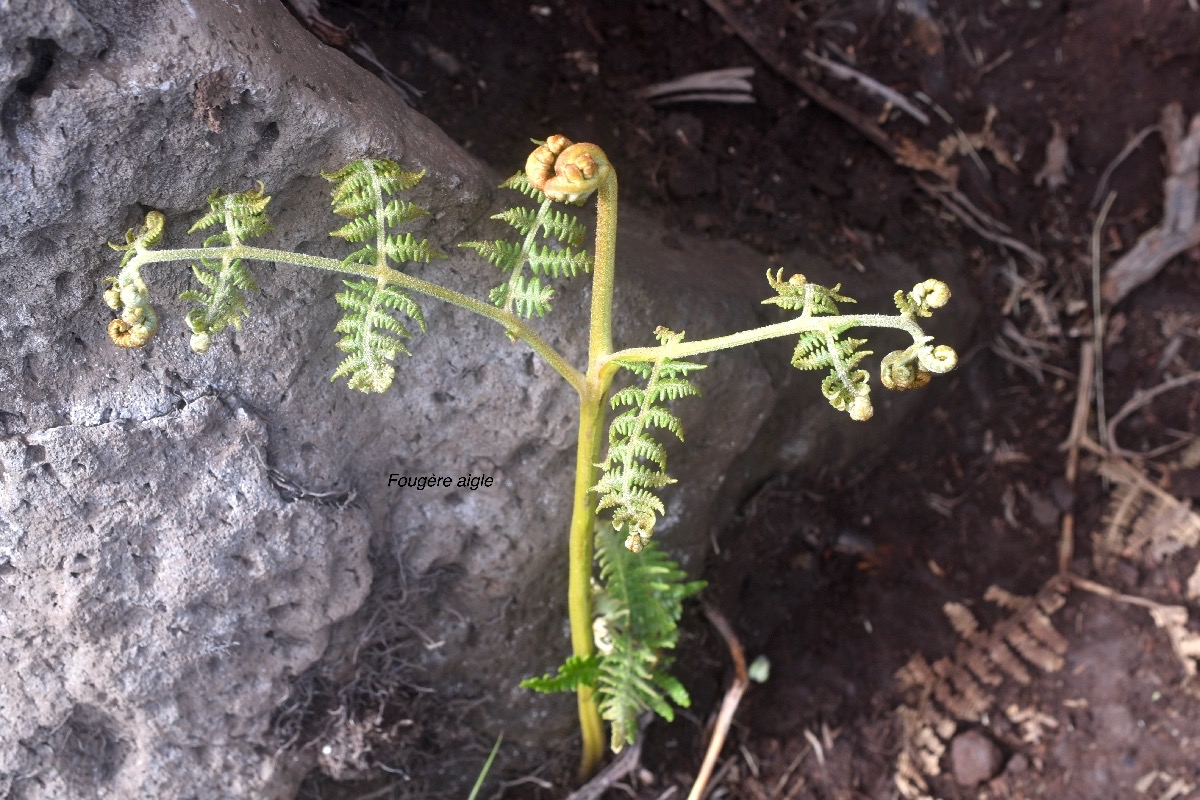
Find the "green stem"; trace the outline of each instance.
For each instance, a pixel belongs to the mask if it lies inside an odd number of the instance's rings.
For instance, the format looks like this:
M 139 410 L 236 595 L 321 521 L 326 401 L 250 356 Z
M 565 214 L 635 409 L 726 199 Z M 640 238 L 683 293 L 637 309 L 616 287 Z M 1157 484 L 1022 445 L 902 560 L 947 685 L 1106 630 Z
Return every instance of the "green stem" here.
M 603 442 L 604 394 L 589 391 L 581 395 L 572 514 L 569 538 L 569 560 L 568 605 L 572 650 L 575 657 L 588 658 L 594 653 L 591 588 L 595 527 L 597 514 L 596 503 L 591 490 L 596 482 L 596 465 Z M 580 771 L 581 779 L 595 772 L 603 756 L 604 734 L 594 687 L 581 685 L 577 690 L 577 702 L 582 741 Z
M 282 263 L 352 275 L 375 280 L 382 279 L 401 288 L 417 292 L 459 307 L 494 321 L 530 346 L 581 395 L 585 389 L 585 377 L 551 345 L 522 319 L 510 313 L 455 291 L 386 267 L 348 263 L 335 259 L 289 251 L 243 245 L 239 244 L 225 247 L 197 248 L 184 248 L 168 250 L 141 250 L 123 269 L 136 271 L 146 264 L 217 258 L 242 259 Z
M 616 173 L 613 169 L 597 189 L 596 241 L 594 255 L 588 365 L 585 390 L 580 392 L 580 425 L 578 434 L 575 487 L 569 541 L 569 567 L 568 608 L 573 654 L 584 659 L 594 652 L 592 593 L 591 587 L 596 516 L 596 501 L 591 490 L 597 481 L 597 467 L 604 441 L 604 404 L 614 375 L 601 371 L 612 350 L 612 307 L 614 282 L 618 192 Z M 576 690 L 582 741 L 580 775 L 584 780 L 594 773 L 603 757 L 605 743 L 602 723 L 594 688 L 582 685 Z
M 612 353 L 601 362 L 600 369 L 601 375 L 613 376 L 619 367 L 619 362 L 654 362 L 664 358 L 677 359 L 817 330 L 830 331 L 836 328 L 844 330 L 854 327 L 890 328 L 907 332 L 916 340 L 928 340 L 927 336 L 914 319 L 907 315 L 865 314 L 867 315 L 801 316 L 787 321 L 729 335 L 690 342 L 681 342 L 649 347 L 630 348 Z

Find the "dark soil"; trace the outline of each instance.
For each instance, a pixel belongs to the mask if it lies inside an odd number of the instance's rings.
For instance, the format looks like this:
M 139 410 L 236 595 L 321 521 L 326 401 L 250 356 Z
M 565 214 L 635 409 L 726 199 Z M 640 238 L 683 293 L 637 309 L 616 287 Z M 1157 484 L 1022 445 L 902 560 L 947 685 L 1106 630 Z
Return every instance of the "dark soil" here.
M 671 229 L 746 242 L 770 256 L 802 247 L 852 271 L 872 252 L 896 252 L 917 263 L 948 247 L 966 254 L 983 308 L 976 343 L 955 343 L 964 358 L 958 372 L 931 387 L 930 411 L 898 442 L 887 468 L 813 483 L 781 475 L 751 498 L 710 559 L 708 600 L 728 615 L 750 655 L 770 658 L 771 680 L 748 693 L 712 785 L 711 798 L 900 798 L 895 779 L 898 755 L 912 737 L 896 709 L 921 704 L 920 687 L 905 696 L 893 675 L 916 653 L 933 662 L 963 646 L 941 609 L 949 601 L 969 607 L 985 627 L 1016 616 L 983 600 L 989 585 L 1032 596 L 1056 574 L 1064 520 L 1075 523 L 1073 572 L 1131 595 L 1196 610 L 1184 589 L 1197 557 L 1191 547 L 1158 561 L 1118 557 L 1094 568 L 1093 541 L 1103 530 L 1114 486 L 1095 473 L 1100 457 L 1085 455 L 1072 481 L 1064 451 L 1079 386 L 1080 346 L 1092 336 L 1090 237 L 1099 212 L 1093 202 L 1103 172 L 1136 132 L 1155 123 L 1169 101 L 1200 113 L 1200 13 L 1183 0 L 1157 2 L 1030 0 L 868 2 L 864 0 L 603 2 L 458 0 L 454 2 L 369 3 L 332 9 L 337 21 L 352 24 L 391 71 L 425 91 L 416 107 L 501 172 L 523 165 L 531 138 L 558 132 L 602 145 L 620 169 L 623 201 L 641 206 Z M 1167 637 L 1143 607 L 1073 589 L 1050 619 L 1067 643 L 1062 669 L 1044 671 L 1026 659 L 1029 682 L 1002 675 L 990 701 L 948 736 L 947 752 L 927 776 L 932 797 L 1191 798 L 1200 782 L 1200 704 Z M 1103 351 L 1103 394 L 1110 415 L 1138 391 L 1200 368 L 1200 298 L 1196 252 L 1180 257 L 1111 311 Z M 698 702 L 675 726 L 651 726 L 641 769 L 605 797 L 684 798 L 707 744 L 703 729 L 731 676 L 727 651 L 697 611 L 687 628 L 679 665 Z M 1101 230 L 1101 262 L 1108 266 L 1162 218 L 1163 144 L 1152 134 L 1114 170 L 1105 188 L 1118 193 Z M 655 108 L 636 94 L 648 84 L 733 65 L 754 67 L 754 105 L 695 102 Z M 1140 452 L 1198 431 L 1199 395 L 1189 386 L 1161 395 L 1120 427 L 1120 446 Z M 920 185 L 950 177 L 962 197 L 1032 249 L 1033 259 L 976 234 Z M 902 93 L 929 117 L 926 126 L 805 58 L 805 50 L 828 57 Z M 1195 466 L 1171 469 L 1173 453 L 1143 463 L 1148 475 L 1182 500 L 1200 495 Z M 933 154 L 944 140 L 952 152 L 931 172 L 892 157 L 906 140 Z M 828 110 L 786 75 L 809 80 L 852 109 L 859 126 Z M 567 790 L 524 781 L 505 797 L 563 797 Z M 1070 161 L 1047 165 L 1047 146 L 1058 131 Z M 865 124 L 879 124 L 884 143 L 862 135 Z M 518 779 L 499 766 L 488 784 Z

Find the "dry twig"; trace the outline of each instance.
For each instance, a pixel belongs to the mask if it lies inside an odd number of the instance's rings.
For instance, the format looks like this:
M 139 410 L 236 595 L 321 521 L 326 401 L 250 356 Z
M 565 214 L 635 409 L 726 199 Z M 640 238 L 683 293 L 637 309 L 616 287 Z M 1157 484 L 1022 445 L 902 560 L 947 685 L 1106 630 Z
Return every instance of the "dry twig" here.
M 1065 478 L 1073 498 L 1075 493 L 1080 448 L 1087 434 L 1087 424 L 1095 378 L 1094 365 L 1095 348 L 1092 343 L 1084 341 L 1081 346 L 1076 401 L 1070 431 L 1066 440 L 1060 448 L 1067 451 Z M 1058 556 L 1059 575 L 1065 575 L 1068 571 L 1074 552 L 1074 504 L 1062 515 Z
M 1149 404 L 1159 395 L 1200 380 L 1200 372 L 1193 372 L 1166 381 L 1150 389 L 1145 390 L 1141 389 L 1136 390 L 1133 396 L 1108 422 L 1106 431 L 1108 442 L 1108 448 L 1112 454 L 1127 458 L 1152 458 L 1183 446 L 1187 443 L 1186 439 L 1158 447 L 1145 452 L 1137 452 L 1126 450 L 1116 444 L 1116 428 L 1126 417 Z
M 750 685 L 742 646 L 732 627 L 721 612 L 713 606 L 705 602 L 704 609 L 705 616 L 721 635 L 729 648 L 735 669 L 734 679 L 722 702 L 711 739 L 698 774 L 687 800 L 699 800 L 704 794 L 717 759 L 720 754 L 737 708 L 742 697 Z
M 795 85 L 819 105 L 847 122 L 890 156 L 894 156 L 894 146 L 887 134 L 869 117 L 836 97 L 818 85 L 804 77 L 800 70 L 785 59 L 771 45 L 759 38 L 749 25 L 744 24 L 740 18 L 732 12 L 723 0 L 706 0 L 706 4 L 725 21 L 736 34 L 769 65 L 783 77 Z
M 640 764 L 640 756 L 645 731 L 641 731 L 633 744 L 623 749 L 614 761 L 598 773 L 584 785 L 569 795 L 566 800 L 598 800 L 605 792 L 627 776 L 637 770 Z
M 1168 176 L 1164 183 L 1163 221 L 1160 225 L 1143 235 L 1134 247 L 1109 269 L 1102 288 L 1103 299 L 1114 306 L 1137 287 L 1149 280 L 1168 262 L 1181 252 L 1200 243 L 1200 113 L 1193 118 L 1185 137 L 1183 111 L 1179 103 L 1170 103 L 1162 112 L 1161 129 L 1167 150 Z
M 650 85 L 638 91 L 637 95 L 654 105 L 693 102 L 754 103 L 753 88 L 749 80 L 754 74 L 753 67 L 735 67 L 692 74 L 679 79 Z
M 919 187 L 937 200 L 971 229 L 983 238 L 1019 253 L 1038 268 L 1046 266 L 1046 259 L 1026 244 L 1012 237 L 995 231 L 1007 228 L 976 209 L 975 214 L 970 213 L 971 205 L 964 195 L 955 188 L 947 186 L 938 186 L 922 180 L 918 176 L 917 181 Z
M 1101 445 L 1107 447 L 1108 443 L 1105 423 L 1106 415 L 1103 386 L 1103 345 L 1107 318 L 1102 310 L 1101 285 L 1101 235 L 1106 218 L 1116 197 L 1116 191 L 1108 195 L 1098 215 L 1093 228 L 1090 242 L 1093 327 L 1093 343 L 1094 352 L 1093 373 L 1098 438 Z
M 1112 175 L 1122 162 L 1133 153 L 1144 141 L 1150 134 L 1161 131 L 1161 127 L 1157 124 L 1144 128 L 1132 137 L 1122 150 L 1110 163 L 1102 174 L 1097 186 L 1089 207 L 1094 208 L 1100 203 L 1106 192 L 1108 183 Z
M 804 50 L 804 56 L 824 68 L 835 77 L 845 80 L 852 80 L 867 91 L 882 98 L 884 102 L 903 111 L 926 127 L 930 121 L 928 115 L 921 111 L 899 92 L 864 74 L 847 66 L 833 61 L 809 50 Z

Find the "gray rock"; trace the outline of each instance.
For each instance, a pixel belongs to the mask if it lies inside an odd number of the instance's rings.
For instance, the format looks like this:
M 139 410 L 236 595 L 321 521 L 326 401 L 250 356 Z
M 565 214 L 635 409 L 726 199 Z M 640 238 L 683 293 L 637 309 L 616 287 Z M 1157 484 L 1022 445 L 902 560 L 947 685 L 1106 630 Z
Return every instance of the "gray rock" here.
M 185 233 L 213 189 L 267 184 L 275 230 L 262 244 L 335 256 L 346 252 L 324 234 L 336 226 L 319 173 L 366 154 L 388 157 L 429 173 L 412 198 L 433 213 L 420 230 L 452 257 L 414 272 L 475 295 L 486 293 L 489 268 L 451 244 L 490 235 L 486 218 L 500 202 L 493 175 L 349 60 L 316 42 L 274 1 L 232 3 L 59 1 L 9 3 L 0 30 L 0 544 L 0 786 L 17 798 L 287 798 L 314 766 L 337 778 L 362 776 L 383 763 L 434 790 L 469 784 L 482 759 L 476 748 L 503 730 L 510 760 L 571 747 L 573 700 L 534 697 L 516 687 L 519 678 L 549 669 L 565 655 L 565 540 L 573 459 L 575 399 L 556 374 L 485 320 L 424 301 L 428 327 L 388 394 L 364 396 L 328 382 L 336 363 L 337 277 L 284 267 L 252 264 L 261 288 L 242 332 L 219 334 L 207 356 L 191 354 L 179 295 L 189 271 L 161 264 L 146 271 L 160 314 L 159 336 L 144 350 L 120 351 L 107 342 L 101 280 L 116 271 L 117 257 L 104 247 L 154 207 L 168 215 L 167 246 L 192 246 Z M 689 446 L 674 449 L 664 541 L 696 571 L 710 533 L 750 484 L 778 468 L 844 464 L 886 433 L 887 424 L 857 425 L 826 408 L 812 375 L 795 376 L 784 343 L 717 359 L 698 377 L 707 397 L 682 406 Z M 765 260 L 741 247 L 676 238 L 627 213 L 620 243 L 618 344 L 645 344 L 658 323 L 700 338 L 779 318 L 763 307 Z M 579 364 L 584 355 L 584 291 L 566 289 L 545 328 L 547 338 Z M 494 486 L 476 491 L 389 489 L 388 474 L 491 475 Z M 891 292 L 924 276 L 891 264 L 884 285 L 851 291 L 866 305 L 886 307 Z M 880 419 L 900 420 L 912 399 L 887 400 L 876 390 Z
M 1003 756 L 999 748 L 989 737 L 977 730 L 971 730 L 955 736 L 950 745 L 950 761 L 954 779 L 960 786 L 972 788 L 995 777 L 1003 764 Z

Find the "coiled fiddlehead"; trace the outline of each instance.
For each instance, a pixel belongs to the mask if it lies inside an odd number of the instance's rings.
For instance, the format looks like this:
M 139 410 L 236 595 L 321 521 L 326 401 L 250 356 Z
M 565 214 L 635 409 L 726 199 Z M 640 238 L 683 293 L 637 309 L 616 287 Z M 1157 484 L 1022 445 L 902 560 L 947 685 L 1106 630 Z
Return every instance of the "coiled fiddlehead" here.
M 946 345 L 932 346 L 932 337 L 925 334 L 917 322 L 917 317 L 930 317 L 934 309 L 944 306 L 950 299 L 950 289 L 942 281 L 930 279 L 918 284 L 909 292 L 898 291 L 893 298 L 901 315 L 897 317 L 878 315 L 839 315 L 837 302 L 855 302 L 840 293 L 840 284 L 830 289 L 809 282 L 799 273 L 784 282 L 781 269 L 774 276 L 768 271 L 767 280 L 778 295 L 762 302 L 800 312 L 801 319 L 835 315 L 827 324 L 801 333 L 791 363 L 799 369 L 831 368 L 822 385 L 822 392 L 834 408 L 846 411 L 856 421 L 868 420 L 875 413 L 870 398 L 869 373 L 856 365 L 871 352 L 859 349 L 867 340 L 841 337 L 849 328 L 862 326 L 895 328 L 909 332 L 914 343 L 908 348 L 891 352 L 881 360 L 881 380 L 886 388 L 900 390 L 922 387 L 930 381 L 932 374 L 949 372 L 957 363 L 957 353 Z
M 161 241 L 165 227 L 165 216 L 157 211 L 151 211 L 146 215 L 143 225 L 135 232 L 132 228 L 125 233 L 125 245 L 109 244 L 111 248 L 124 253 L 118 275 L 104 278 L 109 287 L 104 293 L 104 301 L 113 310 L 119 312 L 120 316 L 109 323 L 107 330 L 110 339 L 117 345 L 124 348 L 142 347 L 154 336 L 158 325 L 157 313 L 149 301 L 149 291 L 140 274 L 140 262 L 134 257 L 149 250 Z
M 209 350 L 212 335 L 230 326 L 240 330 L 241 318 L 248 315 L 245 293 L 257 290 L 256 282 L 240 258 L 232 256 L 226 248 L 218 258 L 201 258 L 198 265 L 193 266 L 193 274 L 204 289 L 191 289 L 182 293 L 179 298 L 197 303 L 186 315 L 186 321 L 193 333 L 190 342 L 191 349 L 198 354 Z M 225 230 L 207 237 L 204 248 L 236 247 L 251 237 L 263 235 L 272 228 L 265 210 L 271 199 L 265 192 L 265 187 L 260 182 L 257 188 L 229 195 L 216 190 L 208 199 L 210 210 L 189 229 L 189 234 L 223 225 Z
M 881 360 L 881 381 L 888 389 L 903 390 L 922 387 L 928 384 L 934 374 L 943 374 L 953 369 L 957 363 L 957 353 L 950 347 L 945 345 L 931 346 L 932 337 L 920 337 L 910 348 L 891 352 Z M 930 279 L 916 285 L 911 292 L 897 291 L 893 299 L 902 315 L 909 318 L 932 316 L 933 309 L 943 307 L 950 299 L 950 289 L 941 281 Z
M 411 221 L 427 213 L 413 203 L 392 197 L 394 193 L 412 188 L 422 179 L 424 172 L 407 172 L 391 161 L 365 159 L 357 161 L 334 173 L 322 173 L 325 178 L 336 185 L 331 194 L 334 213 L 352 220 L 330 235 L 365 245 L 343 259 L 343 264 L 363 264 L 375 267 L 379 274 L 375 280 L 343 281 L 348 289 L 336 295 L 336 301 L 346 312 L 334 330 L 344 335 L 336 346 L 347 354 L 330 379 L 346 378 L 351 388 L 366 392 L 383 392 L 392 384 L 395 374 L 393 362 L 400 353 L 412 355 L 403 342 L 413 334 L 397 317 L 397 313 L 408 316 L 424 331 L 426 327 L 419 306 L 406 292 L 388 283 L 389 262 L 425 262 L 446 256 L 431 247 L 427 239 L 418 240 L 410 233 L 399 235 L 389 231 L 394 227 Z
M 501 187 L 518 191 L 540 203 L 536 210 L 522 207 L 511 208 L 491 218 L 506 222 L 524 238 L 519 243 L 504 240 L 464 242 L 458 246 L 474 250 L 503 272 L 508 273 L 508 280 L 489 291 L 489 299 L 494 305 L 525 319 L 549 313 L 555 292 L 552 287 L 543 282 L 543 278 L 573 278 L 581 272 L 591 272 L 593 264 L 592 255 L 580 248 L 588 231 L 575 216 L 552 208 L 552 198 L 535 186 L 526 175 L 518 173 L 502 183 Z M 537 244 L 538 237 L 554 239 L 557 245 Z M 533 276 L 525 277 L 526 266 Z
M 577 144 L 564 136 L 555 134 L 551 136 L 530 154 L 527 160 L 524 171 L 531 185 L 554 201 L 581 204 L 610 176 L 612 168 L 603 152 L 595 145 L 583 143 Z
M 703 369 L 705 365 L 679 360 L 662 358 L 652 362 L 616 362 L 647 380 L 645 387 L 631 386 L 616 393 L 610 400 L 612 408 L 629 407 L 611 421 L 609 431 L 609 448 L 604 461 L 598 465 L 604 472 L 593 490 L 600 495 L 598 510 L 613 509 L 613 528 L 626 534 L 625 545 L 632 552 L 640 552 L 651 538 L 657 518 L 665 512 L 664 505 L 653 491 L 675 482 L 666 472 L 666 450 L 650 434 L 652 428 L 666 429 L 683 441 L 681 421 L 662 404 L 687 396 L 698 395 L 699 391 L 685 376 L 692 371 Z M 684 335 L 659 326 L 654 333 L 662 345 L 681 342 Z

